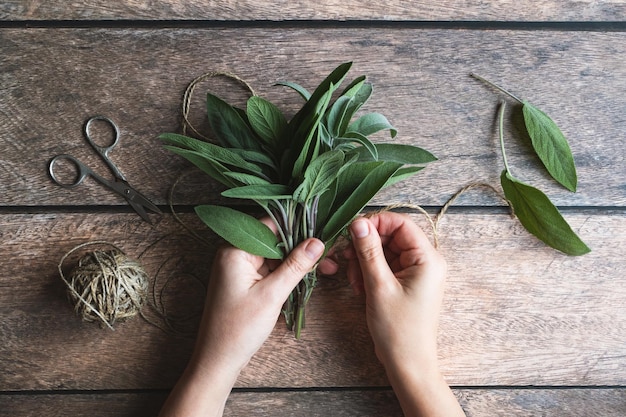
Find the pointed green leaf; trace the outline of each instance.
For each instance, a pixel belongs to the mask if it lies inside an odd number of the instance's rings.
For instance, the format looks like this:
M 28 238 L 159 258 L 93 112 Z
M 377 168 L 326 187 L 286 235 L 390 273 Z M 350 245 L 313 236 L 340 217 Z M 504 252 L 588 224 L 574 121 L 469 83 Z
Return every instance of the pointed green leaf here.
M 378 160 L 396 162 L 403 164 L 424 164 L 436 161 L 438 159 L 427 151 L 421 148 L 412 145 L 394 144 L 381 143 L 375 145 L 377 150 Z M 352 154 L 358 155 L 360 161 L 372 161 L 373 159 L 371 152 L 363 148 L 358 147 L 349 153 Z
M 284 81 L 280 81 L 275 84 L 276 85 L 289 87 L 290 88 L 297 92 L 304 100 L 308 101 L 311 97 L 311 93 L 303 87 L 301 85 L 291 82 Z
M 533 147 L 535 151 L 551 176 L 558 182 L 570 191 L 575 192 L 577 185 L 577 174 L 573 156 L 568 143 L 565 137 L 554 121 L 546 114 L 529 103 L 525 101 L 522 108 L 526 128 L 531 139 Z
M 246 120 L 243 118 L 243 114 L 216 96 L 207 93 L 207 114 L 210 126 L 222 145 L 221 146 L 244 149 L 260 149 L 260 145 Z
M 362 87 L 365 82 L 366 78 L 366 76 L 365 75 L 361 75 L 352 81 L 343 91 L 340 95 L 340 96 L 344 96 L 349 97 L 351 98 L 355 96 Z
M 275 146 L 279 141 L 287 125 L 287 121 L 281 111 L 272 103 L 258 96 L 252 96 L 247 103 L 247 115 L 250 123 L 253 129 L 261 139 L 271 146 Z
M 272 168 L 273 172 L 277 170 L 276 163 L 271 159 L 270 155 L 259 151 L 248 150 L 235 148 L 227 148 L 233 153 L 235 153 L 240 156 L 245 160 L 252 163 L 265 165 L 267 167 Z
M 576 234 L 544 193 L 533 187 L 519 181 L 510 175 L 504 170 L 501 175 L 501 182 L 506 198 L 510 201 L 515 214 L 526 229 L 549 246 L 570 255 L 582 255 L 591 251 Z
M 270 228 L 255 218 L 251 216 L 233 209 L 226 207 L 210 205 L 202 205 L 195 208 L 197 214 L 203 222 L 217 234 L 234 246 L 251 254 L 271 259 L 282 259 L 283 254 L 279 246 L 279 241 L 277 237 Z
M 232 198 L 259 200 L 271 200 L 290 199 L 292 196 L 288 187 L 280 184 L 269 184 L 265 185 L 249 185 L 233 188 L 222 192 L 222 196 Z
M 250 172 L 261 172 L 261 168 L 254 164 L 247 161 L 235 152 L 229 149 L 206 142 L 178 134 L 166 133 L 158 137 L 168 143 L 171 143 L 183 148 L 194 151 L 199 155 L 219 162 L 237 167 Z M 166 146 L 166 149 L 172 150 L 172 147 Z
M 344 160 L 344 153 L 338 150 L 334 150 L 322 154 L 311 162 L 305 172 L 303 181 L 294 194 L 294 199 L 303 202 L 309 201 L 313 196 L 321 194 L 328 189 L 337 177 L 343 166 Z
M 355 132 L 347 132 L 343 137 L 335 140 L 338 144 L 345 141 L 358 143 L 361 145 L 370 153 L 371 157 L 374 161 L 378 161 L 378 151 L 376 146 L 366 137 L 359 133 Z
M 341 203 L 336 211 L 331 214 L 329 219 L 323 229 L 322 234 L 322 240 L 327 241 L 335 238 L 354 218 L 367 204 L 401 166 L 401 164 L 390 162 L 378 162 L 376 167 L 367 174 L 363 180 L 349 196 Z M 352 168 L 358 164 L 352 164 Z
M 330 133 L 333 137 L 337 137 L 340 135 L 340 131 L 343 121 L 343 119 L 346 114 L 346 112 L 351 101 L 351 98 L 343 96 L 337 99 L 329 109 L 327 115 L 327 126 Z
M 329 90 L 320 100 L 315 110 L 311 115 L 311 122 L 305 124 L 296 132 L 296 136 L 306 135 L 299 152 L 297 152 L 298 156 L 294 163 L 291 175 L 294 178 L 300 178 L 311 160 L 316 157 L 320 147 L 320 141 L 317 139 L 319 134 L 318 129 L 321 119 L 331 98 L 332 93 Z M 297 149 L 297 144 L 295 149 Z
M 263 178 L 250 174 L 243 173 L 237 172 L 225 172 L 224 175 L 237 181 L 244 185 L 267 185 L 271 183 Z
M 389 122 L 385 116 L 379 113 L 369 113 L 360 117 L 349 125 L 347 129 L 348 132 L 356 132 L 361 134 L 366 137 L 382 130 L 390 130 L 391 137 L 393 138 L 397 135 L 397 131 Z
M 401 168 L 388 180 L 384 187 L 385 188 L 391 186 L 404 180 L 412 176 L 423 169 L 425 168 L 421 166 L 413 166 Z
M 239 186 L 233 179 L 226 176 L 225 173 L 230 171 L 228 168 L 216 161 L 208 158 L 197 152 L 175 147 L 164 146 L 166 147 L 163 147 L 185 158 L 204 172 L 214 179 L 229 187 Z
M 343 119 L 342 124 L 339 130 L 340 134 L 341 135 L 345 134 L 352 119 L 356 113 L 368 100 L 373 92 L 373 88 L 371 84 L 367 83 L 360 84 L 359 90 L 354 94 Z

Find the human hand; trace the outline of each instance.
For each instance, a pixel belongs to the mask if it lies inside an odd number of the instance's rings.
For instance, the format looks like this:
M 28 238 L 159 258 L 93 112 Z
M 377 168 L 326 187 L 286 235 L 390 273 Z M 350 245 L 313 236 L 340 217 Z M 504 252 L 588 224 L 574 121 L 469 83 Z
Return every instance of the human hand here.
M 160 413 L 161 417 L 184 415 L 189 416 L 221 416 L 228 396 L 241 370 L 268 337 L 275 325 L 282 306 L 291 291 L 308 271 L 312 269 L 324 251 L 324 244 L 316 239 L 308 239 L 296 247 L 282 263 L 271 262 L 230 246 L 220 249 L 214 260 L 203 316 L 194 352 L 185 372 L 172 391 Z M 336 267 L 327 265 L 328 270 L 333 271 Z
M 366 218 L 357 218 L 350 227 L 353 247 L 345 254 L 348 259 L 348 277 L 355 291 L 366 293 L 366 314 L 368 327 L 374 342 L 377 356 L 386 368 L 401 364 L 405 366 L 414 365 L 425 372 L 437 364 L 437 343 L 438 317 L 442 301 L 446 269 L 446 262 L 438 251 L 432 246 L 424 233 L 408 216 L 389 212 L 385 212 Z
M 311 270 L 324 251 L 324 244 L 316 239 L 308 239 L 295 248 L 283 262 L 277 263 L 250 254 L 231 246 L 225 247 L 219 250 L 214 260 L 200 332 L 198 344 L 201 348 L 199 355 L 210 357 L 212 362 L 217 360 L 223 364 L 228 364 L 238 372 L 242 369 L 271 333 L 280 314 L 281 308 L 291 291 L 307 272 Z

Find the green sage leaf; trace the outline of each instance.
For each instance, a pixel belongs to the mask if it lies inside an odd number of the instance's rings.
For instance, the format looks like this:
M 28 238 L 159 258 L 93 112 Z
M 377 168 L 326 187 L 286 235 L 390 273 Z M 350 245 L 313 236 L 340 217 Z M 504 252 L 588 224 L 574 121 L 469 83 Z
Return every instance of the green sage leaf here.
M 171 143 L 188 150 L 194 151 L 200 156 L 217 161 L 221 163 L 231 165 L 249 172 L 261 172 L 261 168 L 255 164 L 247 161 L 238 154 L 229 149 L 199 140 L 182 135 L 167 133 L 159 136 L 159 138 L 168 143 Z M 164 148 L 172 150 L 172 147 L 167 146 Z
M 554 121 L 546 114 L 526 101 L 525 100 L 522 109 L 526 128 L 530 137 L 534 150 L 544 165 L 551 176 L 558 182 L 570 191 L 575 192 L 577 187 L 577 176 L 576 169 L 572 153 L 568 143 L 564 135 Z
M 328 130 L 333 137 L 338 137 L 344 132 L 339 132 L 343 123 L 343 119 L 346 115 L 346 112 L 351 101 L 351 97 L 339 97 L 333 104 L 329 109 L 327 115 L 327 126 Z
M 224 175 L 237 181 L 244 185 L 267 185 L 271 183 L 263 178 L 250 174 L 243 173 L 239 172 L 224 172 Z
M 207 114 L 210 126 L 220 142 L 225 147 L 259 150 L 260 145 L 246 120 L 242 119 L 246 115 L 238 111 L 218 97 L 211 94 L 207 94 Z
M 373 160 L 376 161 L 378 160 L 378 151 L 376 146 L 365 136 L 357 132 L 346 132 L 343 138 L 336 138 L 336 142 L 340 143 L 344 141 L 350 142 L 354 142 L 358 143 L 364 147 L 370 154 Z
M 322 231 L 322 240 L 327 241 L 334 240 L 339 233 L 344 229 L 386 183 L 401 166 L 401 164 L 390 162 L 377 162 L 375 168 L 368 172 L 364 178 L 347 198 L 343 200 L 335 212 L 331 214 L 327 222 Z M 360 164 L 356 163 L 349 166 L 353 168 Z M 349 171 L 347 169 L 342 172 Z
M 403 164 L 424 164 L 436 161 L 438 159 L 429 152 L 421 148 L 412 145 L 394 144 L 381 143 L 375 145 L 377 150 L 378 160 L 384 161 L 397 162 Z M 369 150 L 357 147 L 356 149 L 350 152 L 350 154 L 358 155 L 360 161 L 364 162 L 374 160 Z
M 404 167 L 399 169 L 387 182 L 384 187 L 384 189 L 397 183 L 405 180 L 425 168 L 422 166 L 411 166 L 409 167 Z
M 397 131 L 389 122 L 385 116 L 379 113 L 369 113 L 360 117 L 349 125 L 347 129 L 348 132 L 357 132 L 366 137 L 382 130 L 389 130 L 392 138 L 393 138 L 397 135 Z
M 357 111 L 367 102 L 373 92 L 373 88 L 371 84 L 367 83 L 360 84 L 359 90 L 354 94 L 343 119 L 343 121 L 339 131 L 342 136 L 347 130 L 349 125 Z
M 511 204 L 515 214 L 526 229 L 549 246 L 569 255 L 581 255 L 591 252 L 589 248 L 575 233 L 546 195 L 539 190 L 516 179 L 504 170 L 501 175 L 501 184 L 507 199 Z
M 260 221 L 249 215 L 227 207 L 210 205 L 202 205 L 195 208 L 196 213 L 205 224 L 217 234 L 234 246 L 254 255 L 270 259 L 283 259 L 283 253 L 279 246 L 279 240 L 272 230 Z
M 292 82 L 284 81 L 280 81 L 275 84 L 275 85 L 288 87 L 292 89 L 298 93 L 305 101 L 309 100 L 311 96 L 311 93 L 306 89 L 300 85 Z
M 235 187 L 239 185 L 231 178 L 227 177 L 225 173 L 230 172 L 230 169 L 215 160 L 209 158 L 197 152 L 175 147 L 164 146 L 164 148 L 169 150 L 183 157 L 214 179 L 223 184 L 229 187 Z
M 250 123 L 253 129 L 260 138 L 266 143 L 271 146 L 276 146 L 279 142 L 287 125 L 287 121 L 281 111 L 272 103 L 258 96 L 252 96 L 247 102 L 247 115 Z
M 291 195 L 289 187 L 279 184 L 267 184 L 265 185 L 249 185 L 233 188 L 222 192 L 222 196 L 232 198 L 259 200 L 270 200 L 291 199 L 292 195 Z
M 295 192 L 293 197 L 296 201 L 305 202 L 309 201 L 313 196 L 321 194 L 326 191 L 335 180 L 344 165 L 344 153 L 338 150 L 334 150 L 322 154 L 312 161 L 304 173 L 304 180 Z

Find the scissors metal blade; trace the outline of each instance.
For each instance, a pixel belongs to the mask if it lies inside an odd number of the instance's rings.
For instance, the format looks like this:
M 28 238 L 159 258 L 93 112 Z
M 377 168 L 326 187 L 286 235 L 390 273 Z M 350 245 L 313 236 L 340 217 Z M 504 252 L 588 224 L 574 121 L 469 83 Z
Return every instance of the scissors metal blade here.
M 152 203 L 149 199 L 133 188 L 125 181 L 116 181 L 110 184 L 111 188 L 120 194 L 127 200 L 129 204 L 143 219 L 149 223 L 152 223 L 146 212 L 145 208 L 146 208 L 155 213 L 160 214 L 162 213 L 158 207 Z

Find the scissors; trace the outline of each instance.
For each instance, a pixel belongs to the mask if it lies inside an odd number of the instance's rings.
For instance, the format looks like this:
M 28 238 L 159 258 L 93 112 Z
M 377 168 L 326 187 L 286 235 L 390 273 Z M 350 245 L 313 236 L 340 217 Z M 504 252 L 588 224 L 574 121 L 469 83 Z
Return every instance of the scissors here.
M 115 176 L 115 180 L 109 180 L 100 176 L 73 156 L 65 154 L 55 156 L 49 163 L 49 173 L 53 181 L 57 184 L 65 188 L 72 188 L 77 186 L 90 176 L 102 184 L 124 197 L 141 218 L 150 224 L 151 222 L 146 212 L 146 208 L 156 213 L 161 213 L 158 207 L 131 186 L 118 168 L 109 158 L 108 154 L 119 143 L 120 133 L 118 126 L 110 119 L 104 116 L 92 116 L 87 122 L 84 127 L 84 136 L 89 144 L 101 157 Z M 99 146 L 93 140 L 90 133 L 90 127 L 94 121 L 102 121 L 110 125 L 114 132 L 114 140 L 109 146 Z M 55 167 L 59 161 L 68 161 L 77 167 L 77 177 L 70 183 L 62 182 L 55 173 Z

